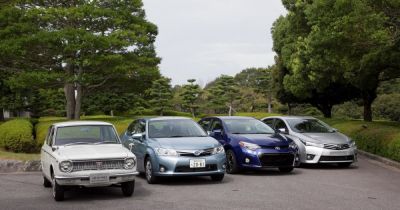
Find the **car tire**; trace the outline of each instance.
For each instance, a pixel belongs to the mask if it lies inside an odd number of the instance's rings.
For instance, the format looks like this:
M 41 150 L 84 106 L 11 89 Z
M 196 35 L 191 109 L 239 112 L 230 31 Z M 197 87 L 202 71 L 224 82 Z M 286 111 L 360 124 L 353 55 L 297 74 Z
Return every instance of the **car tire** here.
M 125 197 L 131 197 L 133 195 L 135 186 L 135 181 L 128 181 L 130 182 L 125 182 L 121 184 L 121 188 L 122 192 Z
M 151 159 L 149 158 L 147 158 L 145 162 L 145 177 L 148 183 L 151 184 L 156 184 L 158 181 L 158 177 L 155 176 L 152 163 L 151 164 Z
M 348 162 L 344 163 L 337 163 L 340 168 L 346 168 L 351 167 L 349 166 L 353 163 L 349 163 Z
M 236 158 L 236 156 L 232 150 L 230 149 L 226 151 L 227 164 L 226 165 L 226 172 L 229 174 L 236 174 L 240 172 Z
M 52 191 L 53 197 L 55 200 L 56 201 L 63 201 L 64 199 L 64 188 L 57 183 L 53 174 L 52 179 Z
M 289 173 L 293 171 L 294 167 L 281 167 L 279 168 L 280 172 L 285 173 Z
M 53 186 L 52 185 L 51 181 L 49 181 L 44 175 L 43 178 L 43 185 L 45 188 L 49 188 Z
M 224 176 L 224 174 L 214 174 L 216 175 L 211 175 L 211 177 L 212 181 L 221 182 L 223 180 Z

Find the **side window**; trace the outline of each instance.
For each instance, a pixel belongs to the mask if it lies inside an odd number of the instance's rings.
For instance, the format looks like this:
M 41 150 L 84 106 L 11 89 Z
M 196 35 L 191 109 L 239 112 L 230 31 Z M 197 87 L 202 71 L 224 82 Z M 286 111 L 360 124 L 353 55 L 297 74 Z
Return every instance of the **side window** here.
M 275 129 L 285 129 L 286 132 L 288 132 L 288 129 L 286 125 L 283 120 L 277 119 L 275 121 Z
M 205 131 L 209 131 L 210 129 L 210 127 L 211 119 L 203 119 L 205 120 L 201 120 L 199 123 L 201 126 Z
M 48 131 L 48 134 L 46 138 L 46 144 L 50 146 L 52 145 L 52 141 L 54 134 L 54 128 L 55 127 L 51 126 Z
M 134 127 L 137 121 L 132 122 L 129 126 L 128 125 L 127 132 L 130 136 L 131 135 L 134 129 Z
M 223 128 L 222 123 L 220 120 L 213 120 L 212 125 L 210 130 L 213 131 L 217 130 L 221 130 L 222 132 Z
M 273 126 L 274 122 L 274 118 L 271 118 L 263 120 L 263 122 L 272 128 L 275 128 Z
M 146 129 L 146 122 L 142 120 L 143 121 L 139 121 L 138 125 L 137 123 L 138 128 L 138 130 L 137 128 L 138 133 L 145 133 Z

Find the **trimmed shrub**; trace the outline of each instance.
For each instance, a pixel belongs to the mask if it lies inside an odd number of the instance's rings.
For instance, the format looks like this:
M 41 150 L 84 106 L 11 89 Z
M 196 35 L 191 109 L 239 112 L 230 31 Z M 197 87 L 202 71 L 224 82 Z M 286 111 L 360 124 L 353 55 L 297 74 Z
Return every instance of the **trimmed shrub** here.
M 32 134 L 33 129 L 33 125 L 31 124 L 29 120 L 23 119 L 15 119 L 5 123 L 0 126 L 0 131 L 1 145 L 7 150 L 18 153 L 21 152 L 29 153 L 37 151 L 37 147 Z

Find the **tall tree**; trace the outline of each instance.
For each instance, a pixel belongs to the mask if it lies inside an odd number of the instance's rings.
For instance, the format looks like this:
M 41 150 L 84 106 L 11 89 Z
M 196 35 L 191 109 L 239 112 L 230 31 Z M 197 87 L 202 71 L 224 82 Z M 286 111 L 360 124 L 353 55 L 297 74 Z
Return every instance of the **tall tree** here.
M 195 84 L 196 80 L 194 79 L 191 79 L 187 80 L 189 84 L 184 85 L 183 87 L 183 91 L 181 94 L 181 95 L 183 102 L 183 106 L 189 109 L 194 119 L 196 110 L 199 106 L 196 102 L 198 99 L 202 91 L 201 90 L 200 86 L 197 84 Z
M 151 98 L 150 103 L 155 111 L 162 117 L 164 113 L 167 108 L 171 107 L 172 92 L 172 88 L 170 83 L 171 79 L 163 77 L 157 80 L 156 80 L 152 83 L 152 87 L 147 91 L 150 98 Z
M 157 34 L 157 27 L 145 19 L 145 14 L 141 0 L 122 1 L 118 0 L 100 0 L 92 1 L 88 0 L 74 1 L 52 0 L 53 1 L 28 0 L 20 1 L 3 12 L 11 15 L 8 19 L 7 27 L 0 27 L 0 49 L 7 48 L 0 56 L 13 57 L 10 61 L 1 63 L 0 67 L 20 69 L 22 73 L 33 78 L 41 78 L 36 75 L 43 75 L 54 74 L 56 79 L 44 82 L 63 87 L 66 100 L 66 111 L 68 119 L 79 119 L 80 115 L 83 96 L 86 93 L 111 83 L 118 78 L 137 78 L 138 82 L 143 75 L 158 73 L 158 66 L 160 59 L 156 55 L 153 44 Z M 11 50 L 7 49 L 8 45 L 12 45 Z
M 234 101 L 239 98 L 238 92 L 239 94 L 239 89 L 236 83 L 235 82 L 233 77 L 225 75 L 222 75 L 222 76 L 216 79 L 215 83 L 209 90 L 209 100 L 212 106 L 216 107 L 220 109 L 225 109 L 223 108 L 228 107 L 228 113 L 230 117 L 233 113 L 234 109 Z

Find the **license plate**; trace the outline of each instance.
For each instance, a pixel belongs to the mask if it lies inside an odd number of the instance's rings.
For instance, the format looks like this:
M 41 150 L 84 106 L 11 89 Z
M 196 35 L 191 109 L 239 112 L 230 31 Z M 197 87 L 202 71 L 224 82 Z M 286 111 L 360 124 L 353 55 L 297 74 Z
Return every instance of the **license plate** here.
M 347 151 L 333 151 L 329 153 L 331 154 L 329 155 L 339 156 L 343 156 L 347 155 Z
M 191 160 L 190 161 L 190 168 L 204 168 L 206 167 L 206 163 L 205 159 L 193 159 Z
M 107 174 L 93 174 L 91 175 L 90 176 L 90 183 L 93 184 L 104 183 L 108 183 L 109 181 L 109 175 Z

